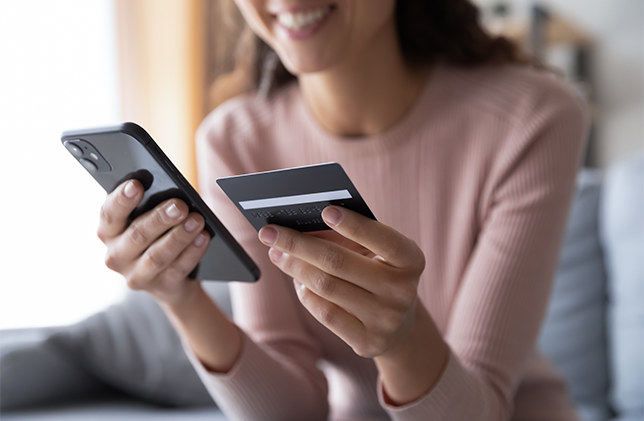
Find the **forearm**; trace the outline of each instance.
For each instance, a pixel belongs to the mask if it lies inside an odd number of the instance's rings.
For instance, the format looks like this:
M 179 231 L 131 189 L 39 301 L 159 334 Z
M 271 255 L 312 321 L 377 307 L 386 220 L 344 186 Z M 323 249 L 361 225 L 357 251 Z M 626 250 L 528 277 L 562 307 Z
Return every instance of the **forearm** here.
M 228 417 L 235 420 L 268 419 L 285 420 L 322 420 L 327 418 L 328 408 L 326 379 L 314 363 L 317 359 L 302 353 L 303 347 L 285 345 L 274 349 L 288 358 L 277 358 L 275 353 L 266 352 L 266 347 L 253 342 L 243 331 L 227 319 L 200 286 L 191 298 L 185 300 L 180 304 L 162 304 L 167 314 L 180 332 L 188 356 L 207 389 Z M 294 401 L 293 396 L 299 397 Z
M 178 303 L 164 304 L 164 308 L 180 327 L 185 335 L 194 353 L 203 365 L 210 371 L 222 373 L 228 372 L 234 365 L 240 353 L 241 345 L 241 337 L 237 327 L 224 314 L 205 292 L 197 282 L 191 294 L 184 300 Z
M 378 368 L 385 392 L 385 399 L 392 405 L 403 405 L 414 401 L 428 393 L 438 381 L 447 363 L 448 355 L 448 346 L 443 340 L 431 317 L 419 301 L 414 314 L 414 322 L 410 324 L 410 328 L 404 334 L 397 346 L 383 355 L 375 358 L 375 362 Z

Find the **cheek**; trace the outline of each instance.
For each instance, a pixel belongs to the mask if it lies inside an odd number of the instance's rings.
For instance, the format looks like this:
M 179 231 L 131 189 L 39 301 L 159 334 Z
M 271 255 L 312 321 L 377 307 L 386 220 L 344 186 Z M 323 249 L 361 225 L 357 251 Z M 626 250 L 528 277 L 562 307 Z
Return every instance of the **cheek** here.
M 366 49 L 373 48 L 382 38 L 378 37 L 394 23 L 395 0 L 334 0 L 337 7 L 337 16 L 330 20 L 327 28 L 307 41 L 301 42 L 294 42 L 274 34 L 274 18 L 268 11 L 268 0 L 234 0 L 251 29 L 277 52 L 287 69 L 295 74 L 300 74 L 325 70 L 353 57 L 362 55 Z
M 271 18 L 270 14 L 266 13 L 266 0 L 235 0 L 236 4 L 243 16 L 246 22 L 253 32 L 268 42 L 269 33 L 268 28 Z
M 353 5 L 353 24 L 354 28 L 353 35 L 358 43 L 365 42 L 377 37 L 382 31 L 395 22 L 395 8 L 396 0 L 370 0 L 368 1 L 355 1 Z

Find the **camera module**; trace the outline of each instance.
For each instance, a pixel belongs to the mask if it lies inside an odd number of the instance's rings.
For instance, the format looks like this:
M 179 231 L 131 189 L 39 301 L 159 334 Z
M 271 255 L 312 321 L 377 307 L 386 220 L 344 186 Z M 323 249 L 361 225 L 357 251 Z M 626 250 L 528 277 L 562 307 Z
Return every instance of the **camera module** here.
M 79 158 L 83 156 L 83 152 L 81 148 L 75 144 L 69 141 L 64 141 L 64 146 L 71 152 L 73 156 Z
M 85 169 L 92 173 L 96 172 L 100 173 L 112 171 L 110 164 L 101 154 L 95 145 L 83 139 L 71 139 L 63 141 L 63 144 L 68 151 L 72 154 Z
M 89 171 L 92 172 L 97 171 L 98 168 L 97 167 L 92 161 L 83 158 L 78 161 Z

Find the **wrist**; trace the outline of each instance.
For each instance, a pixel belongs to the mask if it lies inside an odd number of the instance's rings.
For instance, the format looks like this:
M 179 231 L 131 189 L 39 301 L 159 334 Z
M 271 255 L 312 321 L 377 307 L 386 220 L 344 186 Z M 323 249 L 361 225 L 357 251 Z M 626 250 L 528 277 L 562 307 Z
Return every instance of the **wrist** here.
M 209 372 L 226 373 L 231 369 L 241 353 L 243 335 L 237 326 L 230 321 L 201 286 L 200 282 L 193 282 L 197 285 L 191 288 L 190 293 L 183 296 L 181 300 L 161 303 L 181 336 L 186 339 L 196 357 Z
M 374 359 L 380 374 L 384 390 L 385 401 L 393 405 L 402 405 L 412 402 L 425 395 L 433 388 L 438 381 L 448 360 L 449 350 L 433 320 L 420 301 L 416 305 L 413 317 L 409 325 L 401 335 L 395 346 L 384 354 Z
M 200 281 L 187 280 L 180 290 L 173 294 L 163 294 L 163 297 L 156 297 L 165 304 L 165 306 L 175 314 L 183 312 L 187 309 L 193 308 L 195 303 L 199 300 L 200 296 L 205 293 L 201 285 Z

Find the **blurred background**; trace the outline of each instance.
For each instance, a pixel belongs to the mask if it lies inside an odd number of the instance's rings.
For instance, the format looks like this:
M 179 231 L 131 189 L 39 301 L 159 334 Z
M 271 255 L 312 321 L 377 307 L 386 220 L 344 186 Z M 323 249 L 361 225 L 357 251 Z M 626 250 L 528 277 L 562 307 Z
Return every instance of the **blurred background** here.
M 218 21 L 214 0 L 0 0 L 0 125 L 3 137 L 0 167 L 3 182 L 2 217 L 2 270 L 0 274 L 0 329 L 63 325 L 76 322 L 122 298 L 126 290 L 123 279 L 103 266 L 104 247 L 95 236 L 98 212 L 106 195 L 59 143 L 62 130 L 131 120 L 145 127 L 193 184 L 195 180 L 193 136 L 199 122 L 219 101 L 211 87 L 215 74 L 231 64 L 218 62 L 220 45 L 210 35 L 211 26 L 228 23 Z M 477 1 L 484 9 L 484 20 L 489 29 L 515 38 L 561 72 L 590 105 L 594 124 L 585 165 L 602 169 L 644 151 L 644 2 L 637 0 L 545 0 L 536 5 L 529 0 Z

